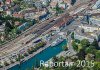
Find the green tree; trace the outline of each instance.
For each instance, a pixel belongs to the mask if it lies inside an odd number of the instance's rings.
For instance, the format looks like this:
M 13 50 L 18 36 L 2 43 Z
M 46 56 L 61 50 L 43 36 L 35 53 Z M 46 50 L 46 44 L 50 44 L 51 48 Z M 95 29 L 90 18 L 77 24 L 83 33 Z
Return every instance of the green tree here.
M 4 64 L 6 66 L 10 65 L 9 64 L 9 63 L 5 61 Z
M 98 35 L 98 38 L 100 42 L 100 35 Z
M 74 39 L 74 32 L 71 34 L 71 38 Z
M 96 56 L 95 59 L 96 61 L 100 61 L 100 50 L 95 53 Z
M 90 53 L 94 53 L 94 47 L 92 46 L 90 46 L 86 48 L 85 51 L 87 54 Z
M 77 54 L 77 55 L 80 60 L 84 60 L 85 58 L 85 56 L 86 54 L 84 49 L 81 49 Z
M 67 51 L 68 49 L 67 45 L 63 46 L 64 51 Z
M 72 43 L 73 49 L 77 51 L 78 49 L 78 45 L 74 42 L 76 41 L 72 41 Z
M 95 62 L 93 69 L 94 70 L 100 70 L 100 62 Z
M 93 43 L 90 45 L 95 46 L 96 49 L 99 49 L 98 44 L 98 42 L 95 38 L 93 42 Z
M 90 42 L 86 39 L 83 39 L 80 43 L 82 47 L 82 49 L 85 49 L 90 46 Z
M 56 57 L 53 57 L 53 62 L 57 62 L 58 61 L 58 57 L 54 56 Z

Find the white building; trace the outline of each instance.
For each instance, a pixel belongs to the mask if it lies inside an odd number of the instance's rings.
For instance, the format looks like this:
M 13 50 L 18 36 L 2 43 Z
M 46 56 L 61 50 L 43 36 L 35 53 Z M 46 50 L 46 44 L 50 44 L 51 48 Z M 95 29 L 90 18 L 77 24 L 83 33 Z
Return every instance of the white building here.
M 34 19 L 34 17 L 35 13 L 27 13 L 24 15 L 25 19 Z
M 8 9 L 6 12 L 7 15 L 11 15 L 11 10 Z
M 37 9 L 42 9 L 43 5 L 42 5 L 41 1 L 37 1 L 36 0 L 35 5 Z
M 65 9 L 68 7 L 67 4 L 68 3 L 62 3 L 64 2 L 60 3 L 59 2 L 59 7 Z
M 100 28 L 96 26 L 86 25 L 79 25 L 79 29 L 80 28 L 84 29 L 84 32 L 92 32 L 100 30 Z
M 5 28 L 5 24 L 1 24 L 3 25 L 0 25 L 0 32 L 4 32 Z
M 93 14 L 100 13 L 100 9 L 93 9 L 95 10 L 90 10 L 86 11 L 86 13 Z
M 43 5 L 47 6 L 48 4 L 51 0 L 41 0 Z
M 98 0 L 94 6 L 93 5 L 92 9 L 100 9 L 100 0 Z
M 33 4 L 33 0 L 22 0 L 26 3 L 29 4 Z
M 91 44 L 94 40 L 94 39 L 99 40 L 100 40 L 99 38 L 100 34 L 100 30 L 99 30 L 94 27 L 93 26 L 93 30 L 92 27 L 86 27 L 85 29 L 85 26 L 81 28 L 77 28 L 75 32 L 74 30 L 74 38 L 79 40 L 88 39 Z M 91 29 L 92 29 L 92 30 L 91 31 Z
M 95 17 L 90 17 L 89 21 L 91 23 L 89 24 L 94 24 L 98 26 L 100 26 L 100 16 L 99 18 Z
M 77 29 L 74 33 L 74 38 L 80 40 L 80 41 L 84 39 L 90 40 L 88 41 L 92 43 L 94 40 L 94 38 L 93 37 L 88 35 L 81 32 L 81 30 Z

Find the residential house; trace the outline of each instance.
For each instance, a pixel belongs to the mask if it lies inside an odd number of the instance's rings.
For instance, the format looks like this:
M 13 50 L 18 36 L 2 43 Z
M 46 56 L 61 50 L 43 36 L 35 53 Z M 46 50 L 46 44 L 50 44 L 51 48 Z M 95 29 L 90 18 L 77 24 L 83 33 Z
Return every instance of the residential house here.
M 49 12 L 48 12 L 44 14 L 40 16 L 39 15 L 39 20 L 45 21 L 44 20 L 49 18 L 50 14 Z
M 48 5 L 51 0 L 41 0 L 43 5 L 46 6 Z
M 43 6 L 41 2 L 42 1 L 37 1 L 33 4 L 37 7 L 36 8 L 41 10 Z
M 11 5 L 12 0 L 6 0 L 6 2 L 5 3 L 9 5 L 10 3 Z
M 100 42 L 98 44 L 100 49 Z
M 18 21 L 15 21 L 15 26 L 18 26 L 22 24 Z
M 3 6 L 3 2 L 4 1 L 0 0 L 0 7 Z
M 0 7 L 4 10 L 2 11 L 7 11 L 8 9 L 9 8 L 5 5 L 4 5 Z
M 7 9 L 6 12 L 7 15 L 11 15 L 12 13 L 13 12 L 9 9 Z
M 55 8 L 57 4 L 57 2 L 53 1 L 50 3 L 50 7 L 53 8 Z
M 35 13 L 33 12 L 31 13 L 27 13 L 24 15 L 25 19 L 34 19 L 34 17 Z
M 33 4 L 33 0 L 22 0 L 27 4 Z
M 0 12 L 4 11 L 2 10 L 4 9 L 0 7 Z
M 38 10 L 34 9 L 28 9 L 30 10 L 26 10 L 21 13 L 23 14 L 25 19 L 34 19 L 34 18 L 36 14 L 37 11 L 38 13 Z
M 19 5 L 15 5 L 13 8 L 13 12 L 19 12 L 20 10 L 20 6 Z
M 13 17 L 18 18 L 23 18 L 24 17 L 23 14 L 15 12 L 16 13 L 12 14 Z
M 38 19 L 39 17 L 40 16 L 46 13 L 46 11 L 44 9 L 40 10 L 35 9 L 31 8 L 29 8 L 25 10 L 20 12 L 20 14 L 22 14 L 23 15 L 25 19 Z
M 0 33 L 4 32 L 5 28 L 5 24 L 0 24 Z M 1 21 L 1 23 L 2 23 L 2 22 Z
M 66 9 L 68 7 L 67 3 L 61 2 L 63 3 L 59 3 L 59 7 L 62 9 Z
M 68 5 L 68 9 L 69 8 L 71 7 L 71 0 L 64 0 L 62 1 Z
M 4 41 L 5 38 L 4 35 L 1 35 L 0 38 L 1 41 Z

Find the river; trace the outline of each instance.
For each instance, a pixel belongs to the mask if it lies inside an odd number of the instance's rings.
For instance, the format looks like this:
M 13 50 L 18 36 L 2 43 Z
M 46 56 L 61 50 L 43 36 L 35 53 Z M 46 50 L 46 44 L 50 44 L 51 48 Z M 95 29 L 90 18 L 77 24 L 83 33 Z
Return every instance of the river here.
M 7 70 L 25 70 L 33 68 L 32 67 L 32 66 L 36 66 L 35 67 L 39 65 L 40 60 L 42 60 L 46 62 L 46 61 L 55 56 L 61 52 L 63 51 L 63 45 L 64 47 L 67 43 L 67 42 L 65 39 L 64 41 L 57 45 L 52 47 L 51 46 L 47 48 L 33 57 L 28 60 L 24 62 L 19 65 L 17 65 Z

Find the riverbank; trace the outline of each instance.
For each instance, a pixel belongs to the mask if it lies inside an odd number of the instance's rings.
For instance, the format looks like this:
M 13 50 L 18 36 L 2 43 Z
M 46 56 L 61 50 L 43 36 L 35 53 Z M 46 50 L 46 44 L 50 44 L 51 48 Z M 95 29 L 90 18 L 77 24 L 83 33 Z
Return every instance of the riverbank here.
M 37 51 L 32 54 L 31 54 L 20 61 L 23 61 L 21 63 L 19 62 L 15 62 L 15 63 L 5 67 L 1 68 L 0 69 L 1 70 L 18 70 L 19 66 L 22 66 L 22 68 L 26 66 L 23 66 L 23 64 L 26 65 L 27 63 L 27 67 L 30 67 L 29 68 L 35 63 L 36 59 L 42 60 L 46 61 L 60 53 L 63 49 L 62 50 L 62 45 L 63 47 L 66 43 L 66 40 L 65 40 L 60 44 L 56 46 L 52 47 L 51 48 L 50 44 L 46 45 L 45 47 L 41 48 Z M 24 70 L 23 68 L 22 70 Z M 52 52 L 54 53 L 51 53 Z M 49 55 L 48 56 L 48 54 L 49 54 Z M 32 60 L 34 61 L 31 61 Z M 31 63 L 31 64 L 30 65 L 30 63 Z M 29 65 L 30 66 L 28 66 L 28 65 Z
M 36 67 L 40 65 L 40 61 L 42 60 L 46 62 L 46 61 L 60 53 L 60 52 L 64 50 L 63 47 L 64 46 L 65 46 L 67 42 L 65 39 L 62 43 L 56 46 L 51 47 L 53 46 L 44 46 L 48 48 L 44 48 L 44 50 L 42 51 L 39 51 L 41 52 L 33 56 L 29 59 L 21 63 L 20 65 L 18 64 L 14 66 L 7 70 L 20 70 L 18 69 L 23 70 L 30 69 L 31 70 L 31 69 L 33 66 Z
M 1 68 L 0 69 L 1 70 L 6 70 L 13 67 L 13 66 L 21 64 L 19 63 L 22 62 L 23 62 L 28 60 L 33 57 L 37 54 L 41 52 L 47 48 L 50 47 L 50 44 L 46 45 L 45 47 L 41 48 L 32 54 L 31 54 L 28 56 L 22 59 L 20 60 L 22 61 L 18 62 L 13 63 L 15 64 L 9 64 L 11 65 Z

